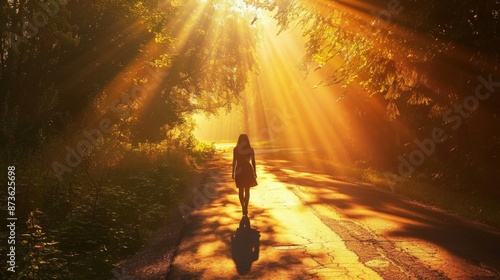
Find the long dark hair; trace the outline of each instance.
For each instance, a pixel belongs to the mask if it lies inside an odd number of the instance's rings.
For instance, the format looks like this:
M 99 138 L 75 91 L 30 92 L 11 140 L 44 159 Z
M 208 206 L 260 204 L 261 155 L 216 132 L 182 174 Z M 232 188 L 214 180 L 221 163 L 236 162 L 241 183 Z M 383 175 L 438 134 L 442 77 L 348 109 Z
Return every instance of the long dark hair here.
M 246 154 L 250 152 L 252 148 L 248 137 L 246 134 L 240 134 L 236 146 L 237 151 L 241 154 Z

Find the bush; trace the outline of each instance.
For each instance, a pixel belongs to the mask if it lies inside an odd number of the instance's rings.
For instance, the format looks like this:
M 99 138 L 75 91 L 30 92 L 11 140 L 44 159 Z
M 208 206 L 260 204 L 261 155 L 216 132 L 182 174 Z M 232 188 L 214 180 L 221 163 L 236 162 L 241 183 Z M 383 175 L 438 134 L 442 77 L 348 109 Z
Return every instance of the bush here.
M 18 190 L 23 190 L 18 193 L 19 209 L 32 209 L 18 213 L 18 220 L 27 222 L 18 228 L 18 233 L 22 232 L 19 250 L 18 266 L 15 277 L 21 279 L 109 279 L 113 265 L 122 259 L 132 254 L 145 243 L 152 233 L 168 220 L 170 215 L 175 211 L 194 167 L 200 164 L 214 153 L 214 148 L 204 145 L 196 145 L 187 153 L 187 149 L 173 151 L 156 144 L 154 147 L 130 149 L 119 147 L 99 149 L 99 153 L 86 157 L 84 162 L 70 173 L 65 174 L 64 181 L 60 182 L 48 171 L 43 172 L 39 160 L 31 157 L 19 164 Z

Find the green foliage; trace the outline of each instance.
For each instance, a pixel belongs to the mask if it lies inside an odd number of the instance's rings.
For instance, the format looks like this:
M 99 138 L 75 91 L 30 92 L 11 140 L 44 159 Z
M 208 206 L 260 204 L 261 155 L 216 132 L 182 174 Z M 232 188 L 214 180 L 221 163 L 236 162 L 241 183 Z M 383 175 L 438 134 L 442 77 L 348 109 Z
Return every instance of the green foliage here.
M 351 110 L 359 113 L 346 116 L 342 121 L 350 123 L 348 129 L 357 133 L 361 130 L 372 137 L 366 140 L 369 149 L 364 149 L 359 145 L 349 150 L 353 154 L 360 155 L 360 160 L 368 160 L 375 168 L 395 170 L 398 156 L 407 156 L 415 147 L 414 140 L 427 138 L 436 127 L 445 129 L 449 138 L 445 144 L 440 145 L 435 156 L 440 160 L 429 160 L 418 169 L 425 169 L 430 175 L 441 170 L 450 161 L 460 166 L 449 172 L 465 170 L 474 178 L 480 178 L 481 185 L 498 184 L 498 177 L 479 175 L 487 173 L 494 174 L 500 163 L 499 118 L 499 95 L 491 95 L 487 101 L 481 101 L 477 111 L 463 117 L 460 129 L 451 129 L 444 112 L 452 110 L 474 96 L 479 85 L 478 76 L 488 77 L 491 73 L 493 82 L 499 80 L 498 71 L 500 64 L 498 46 L 500 31 L 500 6 L 492 1 L 483 2 L 471 1 L 388 1 L 382 0 L 368 1 L 363 7 L 336 1 L 303 1 L 297 0 L 257 1 L 247 0 L 246 2 L 269 11 L 277 22 L 281 31 L 294 28 L 300 30 L 306 41 L 301 67 L 308 74 L 316 71 L 325 78 L 318 86 L 339 85 L 346 90 L 339 98 Z M 455 180 L 467 188 L 471 188 L 472 182 L 463 178 Z M 385 109 L 385 115 L 375 111 L 381 104 Z M 333 113 L 332 118 L 333 123 L 339 116 Z M 393 11 L 389 6 L 398 3 Z M 482 191 L 487 191 L 488 187 L 481 187 Z M 444 184 L 448 189 L 451 184 Z M 368 95 L 372 100 L 365 99 Z
M 19 234 L 17 279 L 108 279 L 114 264 L 133 253 L 144 244 L 158 227 L 168 222 L 173 215 L 177 215 L 177 207 L 189 180 L 192 168 L 191 163 L 200 163 L 208 158 L 213 152 L 213 148 L 196 144 L 189 156 L 181 151 L 173 152 L 160 146 L 150 147 L 145 146 L 137 150 L 121 150 L 124 155 L 118 163 L 110 167 L 91 162 L 100 161 L 98 156 L 108 156 L 97 154 L 87 159 L 87 163 L 76 169 L 60 183 L 53 179 L 53 174 L 37 173 L 37 165 L 22 161 L 18 174 L 19 190 L 30 190 L 17 192 L 18 220 L 27 222 L 16 230 Z M 30 182 L 27 186 L 25 178 L 30 178 Z M 26 212 L 21 209 L 33 209 Z
M 492 41 L 498 40 L 500 24 L 500 10 L 497 4 L 491 2 L 478 4 L 474 1 L 456 1 L 456 7 L 447 2 L 423 1 L 399 1 L 398 12 L 386 10 L 388 1 L 371 1 L 371 17 L 367 12 L 335 2 L 306 3 L 298 0 L 283 0 L 281 1 L 246 1 L 257 6 L 274 12 L 274 17 L 282 30 L 298 26 L 307 40 L 302 69 L 317 71 L 330 63 L 332 70 L 323 85 L 339 84 L 348 85 L 356 80 L 369 95 L 382 94 L 390 105 L 388 114 L 395 116 L 398 109 L 393 100 L 404 99 L 405 103 L 412 106 L 437 106 L 454 102 L 448 95 L 453 93 L 468 94 L 464 89 L 473 91 L 468 84 L 479 74 L 490 73 L 499 67 L 498 49 L 494 49 Z M 458 53 L 466 51 L 466 57 L 457 58 Z M 390 14 L 378 17 L 383 12 Z M 452 7 L 453 13 L 446 12 Z
M 58 250 L 58 242 L 54 241 L 57 232 L 53 230 L 48 233 L 44 231 L 41 225 L 41 219 L 46 218 L 43 212 L 37 209 L 29 213 L 26 223 L 26 229 L 20 238 L 19 251 L 18 255 L 22 259 L 18 262 L 17 275 L 17 279 L 35 279 L 66 278 L 70 275 L 67 266 L 67 262 L 62 251 Z
M 232 9 L 232 3 L 228 1 L 216 1 L 201 5 L 196 1 L 189 1 L 182 6 L 176 6 L 172 8 L 176 16 L 166 21 L 157 19 L 158 15 L 154 14 L 156 41 L 161 44 L 150 59 L 151 63 L 159 71 L 165 71 L 169 73 L 159 83 L 156 93 L 148 101 L 139 105 L 144 113 L 139 117 L 132 119 L 128 128 L 133 142 L 159 142 L 164 139 L 164 134 L 177 126 L 182 127 L 186 122 L 186 116 L 199 111 L 214 114 L 221 108 L 231 109 L 232 104 L 238 102 L 239 95 L 245 88 L 248 81 L 248 76 L 256 67 L 255 48 L 257 44 L 257 36 L 250 25 L 244 20 L 251 15 L 241 15 Z M 181 30 L 183 35 L 175 37 Z
M 175 1 L 160 2 L 152 0 L 139 2 L 115 0 L 111 1 L 100 0 L 91 2 L 71 1 L 66 4 L 58 4 L 48 21 L 29 36 L 23 33 L 23 17 L 30 19 L 43 8 L 34 1 L 15 1 L 2 3 L 2 31 L 0 59 L 0 115 L 10 121 L 0 128 L 0 138 L 3 152 L 15 150 L 14 146 L 31 147 L 45 147 L 47 138 L 58 136 L 65 137 L 74 131 L 68 131 L 68 126 L 85 127 L 106 115 L 113 119 L 121 136 L 136 145 L 140 143 L 158 143 L 164 140 L 167 132 L 185 124 L 190 114 L 200 111 L 214 113 L 220 108 L 230 108 L 239 98 L 248 81 L 248 75 L 255 67 L 255 55 L 256 35 L 246 21 L 250 15 L 233 10 L 231 1 L 221 0 L 201 5 L 198 1 L 179 2 Z M 114 107 L 119 96 L 127 96 L 133 102 L 124 101 L 116 107 L 128 110 L 133 114 L 117 116 Z M 151 74 L 151 72 L 168 73 L 164 75 Z M 143 88 L 139 91 L 132 91 L 139 86 Z

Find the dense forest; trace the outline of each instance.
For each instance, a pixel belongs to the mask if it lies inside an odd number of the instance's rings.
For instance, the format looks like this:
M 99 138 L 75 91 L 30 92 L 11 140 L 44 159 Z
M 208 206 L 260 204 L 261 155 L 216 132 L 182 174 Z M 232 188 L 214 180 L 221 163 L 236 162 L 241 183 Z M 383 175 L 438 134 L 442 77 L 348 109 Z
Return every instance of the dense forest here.
M 298 65 L 305 76 L 318 70 L 324 77 L 320 87 L 338 86 L 347 89 L 338 95 L 338 102 L 349 110 L 349 114 L 334 117 L 350 119 L 350 131 L 366 131 L 372 138 L 352 140 L 349 132 L 342 141 L 355 141 L 357 145 L 346 145 L 346 153 L 353 154 L 351 163 L 378 170 L 385 175 L 390 185 L 401 184 L 417 175 L 456 191 L 499 197 L 500 168 L 500 72 L 500 4 L 496 1 L 450 0 L 446 1 L 388 0 L 349 1 L 251 0 L 131 1 L 125 0 L 67 1 L 3 0 L 0 9 L 1 52 L 0 57 L 0 154 L 3 171 L 9 166 L 16 166 L 16 213 L 20 235 L 18 241 L 17 277 L 23 279 L 43 279 L 53 277 L 77 279 L 107 279 L 114 263 L 135 251 L 163 219 L 178 214 L 175 201 L 181 197 L 191 170 L 213 155 L 214 148 L 198 141 L 193 135 L 195 113 L 216 114 L 220 109 L 229 110 L 245 101 L 241 94 L 247 89 L 251 76 L 259 73 L 257 50 L 261 45 L 263 25 L 258 16 L 264 13 L 271 15 L 282 32 L 291 29 L 300 32 L 305 41 L 305 51 Z M 383 104 L 384 113 L 372 109 L 372 103 Z M 328 146 L 322 146 L 319 153 L 327 157 L 330 153 Z

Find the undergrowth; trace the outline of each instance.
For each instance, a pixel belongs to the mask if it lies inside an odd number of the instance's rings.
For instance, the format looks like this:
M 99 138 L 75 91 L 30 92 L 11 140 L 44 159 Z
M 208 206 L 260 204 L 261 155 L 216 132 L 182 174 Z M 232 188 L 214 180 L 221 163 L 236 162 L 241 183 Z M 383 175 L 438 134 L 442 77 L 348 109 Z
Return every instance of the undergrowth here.
M 60 183 L 50 170 L 40 165 L 38 160 L 32 157 L 18 163 L 16 169 L 17 182 L 16 189 L 16 215 L 18 219 L 16 231 L 16 273 L 9 273 L 5 267 L 0 274 L 1 279 L 111 279 L 110 272 L 118 261 L 132 254 L 144 244 L 156 229 L 168 221 L 171 216 L 177 214 L 177 205 L 183 193 L 183 188 L 189 183 L 191 171 L 214 153 L 213 147 L 199 146 L 190 150 L 190 154 L 171 151 L 156 151 L 155 156 L 151 156 L 151 151 L 145 152 L 141 150 L 121 150 L 120 160 L 109 165 L 109 161 L 89 157 Z

